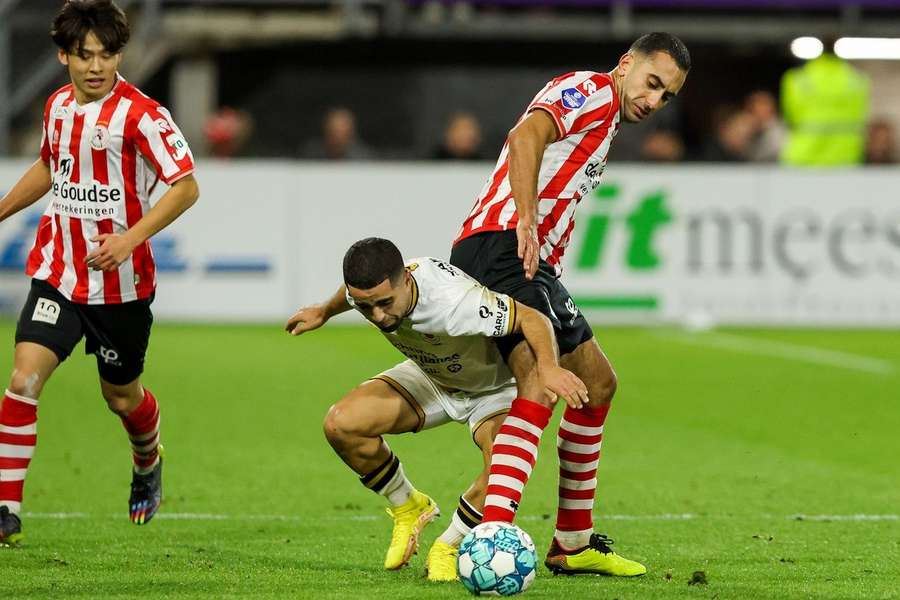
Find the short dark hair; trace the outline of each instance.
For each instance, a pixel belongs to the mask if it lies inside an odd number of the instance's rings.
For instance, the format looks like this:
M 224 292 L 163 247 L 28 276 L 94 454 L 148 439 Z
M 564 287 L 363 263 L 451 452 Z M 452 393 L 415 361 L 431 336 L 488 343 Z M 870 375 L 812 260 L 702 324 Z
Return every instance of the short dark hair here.
M 93 32 L 108 52 L 117 53 L 126 45 L 130 37 L 130 28 L 125 13 L 111 0 L 67 0 L 54 19 L 50 34 L 55 44 L 66 53 L 78 52 L 82 49 L 87 33 Z
M 643 35 L 634 42 L 630 48 L 630 51 L 642 53 L 649 56 L 656 52 L 664 52 L 670 55 L 676 63 L 679 68 L 686 73 L 691 69 L 691 60 L 689 52 L 684 43 L 678 38 L 671 34 L 663 32 L 654 32 Z
M 343 260 L 343 273 L 345 285 L 364 290 L 376 287 L 386 279 L 391 279 L 392 285 L 397 283 L 404 270 L 404 261 L 398 248 L 391 241 L 381 238 L 371 237 L 355 242 L 347 251 Z

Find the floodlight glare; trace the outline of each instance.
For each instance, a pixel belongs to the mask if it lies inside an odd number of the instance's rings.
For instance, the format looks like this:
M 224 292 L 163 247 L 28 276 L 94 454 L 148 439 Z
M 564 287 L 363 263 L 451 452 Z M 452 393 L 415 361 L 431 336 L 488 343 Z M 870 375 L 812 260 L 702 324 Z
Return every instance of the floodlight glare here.
M 843 37 L 835 42 L 835 54 L 842 58 L 847 59 L 900 60 L 900 38 L 875 38 Z
M 814 37 L 801 37 L 793 40 L 791 44 L 791 51 L 797 58 L 804 59 L 812 59 L 816 58 L 822 54 L 824 47 L 822 41 Z

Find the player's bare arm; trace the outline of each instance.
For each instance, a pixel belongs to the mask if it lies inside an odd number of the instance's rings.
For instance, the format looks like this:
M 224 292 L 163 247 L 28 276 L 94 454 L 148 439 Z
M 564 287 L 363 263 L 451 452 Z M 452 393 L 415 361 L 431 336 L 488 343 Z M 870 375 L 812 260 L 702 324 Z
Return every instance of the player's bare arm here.
M 86 264 L 94 270 L 113 271 L 131 255 L 135 248 L 170 224 L 195 203 L 199 196 L 199 187 L 193 175 L 187 175 L 174 183 L 151 210 L 146 213 L 133 227 L 123 234 L 99 234 L 90 239 L 94 242 L 99 242 L 100 246 L 85 257 Z
M 579 408 L 588 403 L 587 387 L 575 374 L 560 366 L 557 358 L 558 352 L 552 325 L 548 318 L 539 312 L 516 301 L 516 321 L 513 332 L 522 333 L 535 355 L 538 373 L 542 385 L 558 397 L 562 397 L 570 407 Z
M 11 190 L 0 201 L 0 222 L 36 202 L 48 192 L 51 186 L 51 174 L 49 166 L 39 158 L 23 175 Z
M 346 286 L 342 285 L 333 296 L 323 303 L 300 308 L 288 321 L 284 329 L 292 335 L 297 336 L 320 327 L 326 323 L 332 317 L 347 311 L 352 308 L 346 300 Z
M 556 141 L 559 134 L 551 117 L 544 110 L 535 110 L 509 133 L 509 178 L 518 217 L 517 231 L 518 247 L 518 255 L 523 261 L 526 278 L 532 279 L 537 270 L 540 251 L 537 234 L 537 187 L 539 170 L 546 146 Z

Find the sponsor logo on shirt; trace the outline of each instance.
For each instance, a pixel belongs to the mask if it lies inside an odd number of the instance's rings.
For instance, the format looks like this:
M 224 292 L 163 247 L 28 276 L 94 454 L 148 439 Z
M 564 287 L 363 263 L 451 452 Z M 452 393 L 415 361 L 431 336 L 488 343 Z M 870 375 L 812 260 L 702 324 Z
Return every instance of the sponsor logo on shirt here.
M 93 180 L 87 183 L 74 183 L 70 181 L 72 175 L 74 162 L 73 157 L 68 155 L 62 155 L 59 160 L 57 170 L 51 188 L 54 197 L 53 202 L 53 210 L 57 215 L 92 220 L 98 220 L 114 218 L 118 215 L 124 196 L 123 190 L 119 187 L 100 184 Z
M 564 106 L 570 109 L 576 109 L 582 106 L 586 100 L 586 96 L 576 88 L 567 88 L 561 92 L 561 99 Z
M 588 162 L 584 170 L 584 174 L 589 178 L 589 185 L 582 184 L 581 189 L 582 195 L 586 194 L 599 186 L 602 174 L 605 168 L 606 162 L 605 160 L 603 161 L 594 161 Z
M 438 268 L 446 272 L 452 276 L 457 276 L 458 274 L 456 270 L 451 266 L 444 262 L 436 259 L 430 259 Z
M 579 314 L 579 310 L 570 296 L 566 301 L 565 306 L 567 311 L 571 314 L 571 318 L 569 322 L 569 326 L 573 326 Z
M 188 146 L 184 137 L 164 118 L 154 120 L 154 124 L 162 135 L 163 139 L 173 150 L 172 158 L 178 162 L 188 154 Z
M 71 156 L 64 155 L 59 158 L 57 172 L 57 176 L 63 179 L 67 180 L 71 177 L 73 164 L 74 160 Z
M 497 297 L 497 309 L 494 324 L 493 336 L 498 337 L 504 335 L 506 327 L 504 327 L 508 318 L 509 306 L 501 299 Z
M 173 132 L 166 137 L 165 140 L 174 151 L 172 156 L 174 160 L 179 161 L 187 155 L 188 150 L 188 146 L 183 136 L 176 132 Z
M 386 336 L 390 343 L 410 359 L 417 363 L 424 370 L 426 366 L 458 362 L 461 358 L 460 353 L 454 353 L 450 355 L 438 355 L 423 349 L 408 345 Z

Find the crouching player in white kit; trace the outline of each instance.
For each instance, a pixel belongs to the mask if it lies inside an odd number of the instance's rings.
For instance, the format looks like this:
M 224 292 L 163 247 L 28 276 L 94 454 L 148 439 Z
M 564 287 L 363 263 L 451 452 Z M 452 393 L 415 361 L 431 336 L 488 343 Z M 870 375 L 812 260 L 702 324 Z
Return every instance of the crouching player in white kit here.
M 434 581 L 456 580 L 456 549 L 464 536 L 481 520 L 494 437 L 516 397 L 516 385 L 492 338 L 522 333 L 537 359 L 537 374 L 520 385 L 536 394 L 550 392 L 565 399 L 573 408 L 588 403 L 587 390 L 582 380 L 559 366 L 551 322 L 537 311 L 520 304 L 505 294 L 494 293 L 446 262 L 428 257 L 405 262 L 396 246 L 386 239 L 368 238 L 351 245 L 343 260 L 344 286 L 325 303 L 300 309 L 287 323 L 286 329 L 295 336 L 317 328 L 336 315 L 356 307 L 408 359 L 358 386 L 329 410 L 324 423 L 325 436 L 343 461 L 360 476 L 362 484 L 387 498 L 395 525 L 384 568 L 397 570 L 409 562 L 424 526 L 441 514 L 433 499 L 413 487 L 382 435 L 416 432 L 452 421 L 467 423 L 483 455 L 485 468 L 461 498 L 447 530 L 435 541 L 426 558 L 427 577 Z M 521 460 L 515 466 L 530 470 L 534 463 Z M 523 436 L 533 427 L 522 421 Z M 495 443 L 506 443 L 501 435 Z

